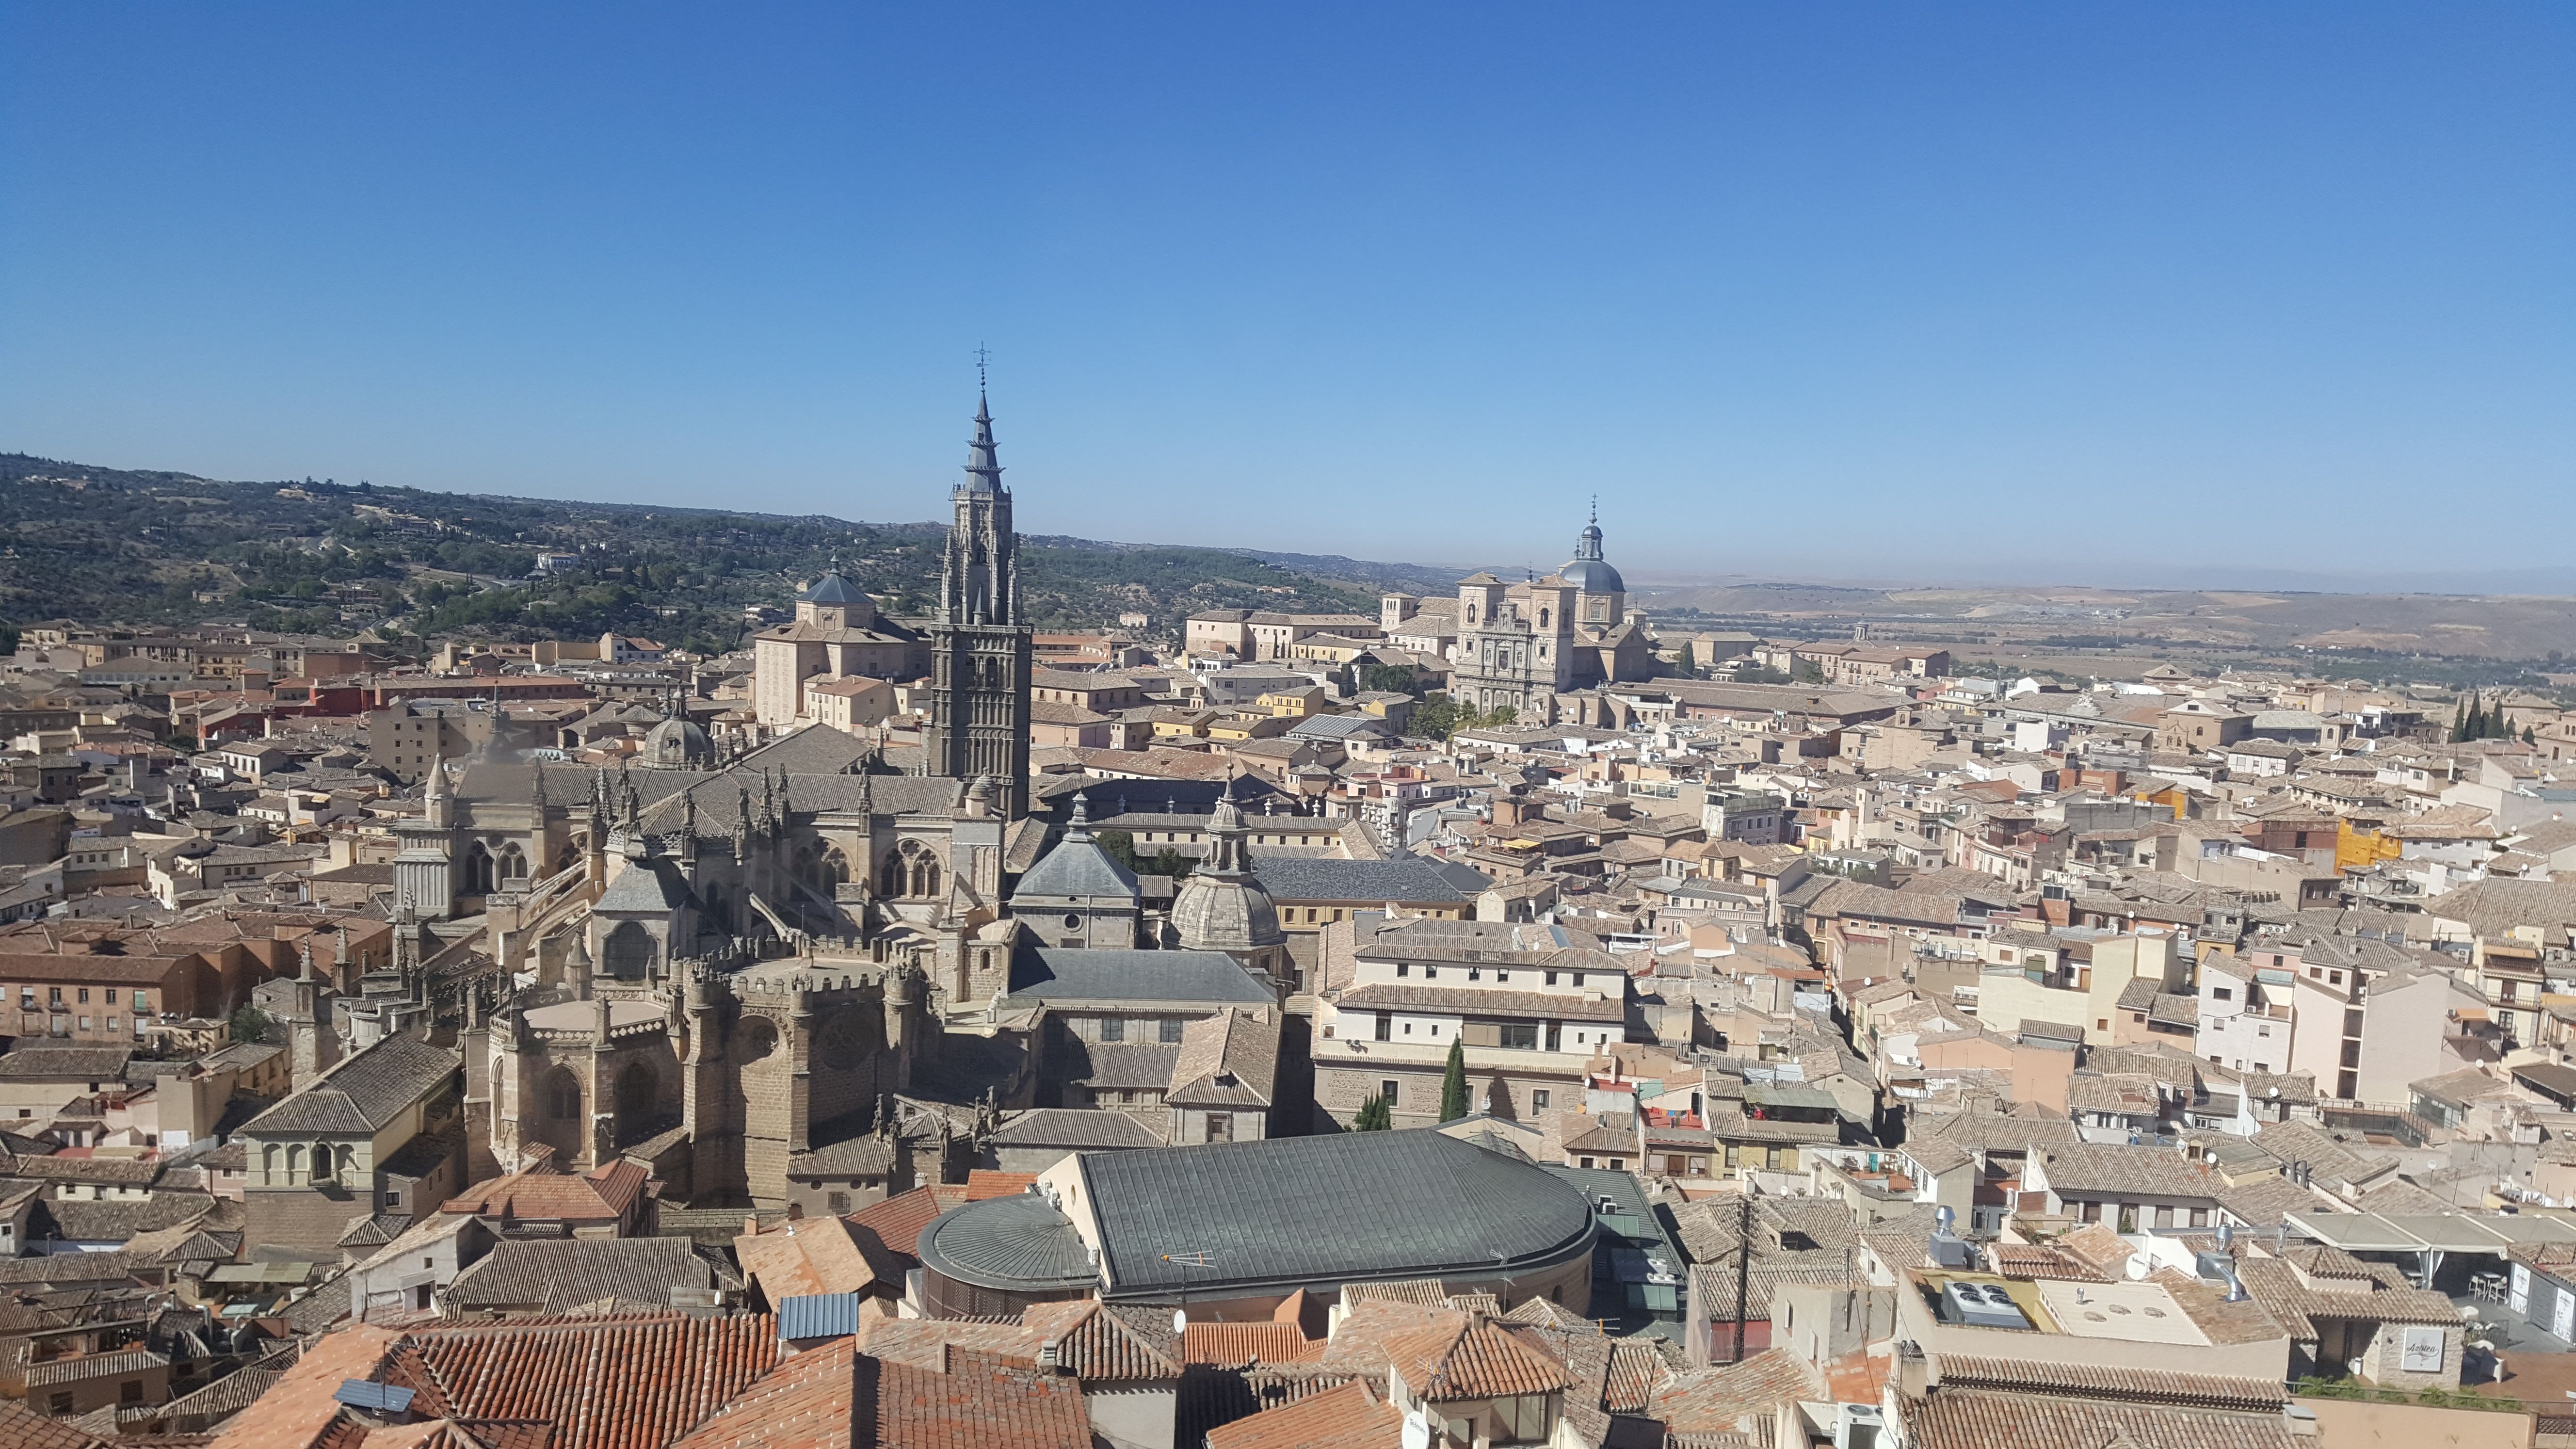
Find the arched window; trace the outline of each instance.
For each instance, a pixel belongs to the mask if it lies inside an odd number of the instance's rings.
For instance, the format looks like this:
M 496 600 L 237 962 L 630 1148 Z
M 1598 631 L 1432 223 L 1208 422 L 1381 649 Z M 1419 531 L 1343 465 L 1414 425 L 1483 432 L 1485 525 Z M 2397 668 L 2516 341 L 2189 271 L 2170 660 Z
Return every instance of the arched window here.
M 496 879 L 503 883 L 522 880 L 528 875 L 526 860 L 519 846 L 515 842 L 505 846 L 496 863 Z
M 904 859 L 900 854 L 888 853 L 880 873 L 879 895 L 890 898 L 905 894 L 906 875 Z
M 825 849 L 819 863 L 819 883 L 827 894 L 835 887 L 850 880 L 850 870 L 848 858 L 837 845 Z
M 937 897 L 941 892 L 941 867 L 936 859 L 925 854 L 921 864 L 921 883 L 918 894 L 927 897 Z
M 262 1148 L 263 1177 L 273 1184 L 278 1171 L 279 1161 L 279 1151 L 276 1145 L 270 1144 Z
M 1539 627 L 1544 630 L 1550 626 L 1551 611 L 1543 606 L 1539 611 L 1538 618 Z
M 658 956 L 657 943 L 648 929 L 639 922 L 629 921 L 620 924 L 609 934 L 603 945 L 603 965 L 609 975 L 623 979 L 640 979 L 649 974 Z
M 582 1114 L 580 1081 L 569 1068 L 558 1066 L 548 1075 L 546 1093 L 549 1116 L 560 1122 L 577 1122 Z
M 307 1150 L 302 1144 L 289 1145 L 287 1156 L 287 1170 L 290 1183 L 306 1178 L 308 1165 Z
M 476 841 L 468 852 L 465 864 L 465 895 L 489 895 L 494 888 L 495 866 L 491 853 L 483 842 Z
M 618 1076 L 616 1086 L 615 1128 L 616 1140 L 621 1146 L 649 1135 L 656 1120 L 658 1076 L 648 1063 L 637 1061 L 629 1064 Z
M 328 1182 L 334 1180 L 333 1164 L 334 1160 L 332 1148 L 326 1144 L 317 1144 L 313 1150 L 312 1180 L 316 1182 Z

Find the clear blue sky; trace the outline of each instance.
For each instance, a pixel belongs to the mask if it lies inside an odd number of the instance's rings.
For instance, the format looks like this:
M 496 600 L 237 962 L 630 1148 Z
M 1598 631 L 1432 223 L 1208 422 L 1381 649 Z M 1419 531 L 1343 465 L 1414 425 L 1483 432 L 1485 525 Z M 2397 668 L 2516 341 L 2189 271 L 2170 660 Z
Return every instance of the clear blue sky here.
M 2062 5 L 1118 7 L 43 5 L 0 8 L 0 447 L 115 465 L 918 520 L 942 513 L 973 407 L 972 349 L 990 344 L 1001 442 L 1025 530 L 1444 561 L 1554 563 L 1598 490 L 1613 557 L 1634 575 L 1728 572 L 2139 580 L 2165 563 L 2396 571 L 2566 563 L 2576 485 L 2576 9 L 2563 5 Z

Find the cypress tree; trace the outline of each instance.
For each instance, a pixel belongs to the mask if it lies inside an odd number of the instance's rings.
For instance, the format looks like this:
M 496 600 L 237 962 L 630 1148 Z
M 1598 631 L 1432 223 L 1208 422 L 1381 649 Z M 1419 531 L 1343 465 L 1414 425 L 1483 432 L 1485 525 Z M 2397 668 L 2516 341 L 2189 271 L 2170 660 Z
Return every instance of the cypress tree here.
M 1443 1122 L 1452 1121 L 1468 1115 L 1469 1098 L 1462 1038 L 1454 1035 L 1445 1070 L 1442 1091 L 1441 1118 Z
M 1384 1096 L 1372 1096 L 1365 1100 L 1354 1119 L 1354 1131 L 1383 1131 L 1391 1129 L 1391 1105 Z

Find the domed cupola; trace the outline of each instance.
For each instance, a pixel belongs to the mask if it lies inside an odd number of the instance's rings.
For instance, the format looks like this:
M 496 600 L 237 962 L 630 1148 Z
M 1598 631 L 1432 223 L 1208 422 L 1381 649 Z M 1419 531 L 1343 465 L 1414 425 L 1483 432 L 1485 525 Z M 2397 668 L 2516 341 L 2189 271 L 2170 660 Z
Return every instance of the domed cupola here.
M 1233 798 L 1230 779 L 1228 790 L 1217 802 L 1210 826 L 1211 845 L 1206 860 L 1180 885 L 1169 918 L 1181 948 L 1224 952 L 1256 972 L 1286 980 L 1290 973 L 1276 906 L 1251 873 L 1246 846 L 1249 831 Z

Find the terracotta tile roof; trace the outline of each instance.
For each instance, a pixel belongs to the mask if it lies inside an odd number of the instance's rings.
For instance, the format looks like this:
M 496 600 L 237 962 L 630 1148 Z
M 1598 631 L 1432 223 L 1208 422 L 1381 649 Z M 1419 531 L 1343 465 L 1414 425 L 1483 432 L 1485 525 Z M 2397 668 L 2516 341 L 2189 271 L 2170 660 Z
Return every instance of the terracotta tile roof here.
M 1622 1340 L 1613 1342 L 1603 1390 L 1603 1408 L 1614 1414 L 1642 1415 L 1647 1412 L 1653 1387 L 1667 1366 L 1662 1349 L 1653 1340 Z
M 674 1444 L 671 1449 L 851 1449 L 855 1350 L 853 1340 L 844 1338 L 784 1359 L 698 1427 Z
M 972 1169 L 964 1190 L 964 1199 L 970 1202 L 1025 1192 L 1036 1179 L 1036 1173 L 1015 1173 L 984 1169 Z
M 445 1201 L 441 1213 L 511 1220 L 600 1220 L 616 1218 L 649 1176 L 641 1166 L 621 1159 L 604 1168 L 578 1175 L 554 1171 L 522 1171 L 487 1181 Z
M 1445 1285 L 1434 1279 L 1421 1279 L 1344 1284 L 1342 1298 L 1346 1306 L 1373 1301 L 1392 1301 L 1437 1308 L 1446 1306 L 1449 1296 Z
M 296 1364 L 248 1411 L 233 1420 L 216 1442 L 220 1449 L 313 1449 L 343 1416 L 333 1395 L 348 1378 L 373 1379 L 398 1336 L 387 1330 L 358 1326 L 325 1335 L 306 1349 Z
M 1205 1449 L 1382 1449 L 1398 1441 L 1403 1417 L 1361 1382 L 1354 1381 L 1207 1431 Z
M 790 1297 L 869 1292 L 884 1279 L 847 1222 L 838 1218 L 827 1217 L 782 1224 L 770 1230 L 734 1238 L 736 1258 L 746 1278 L 757 1285 L 771 1308 Z M 891 1286 L 900 1286 L 899 1276 Z
M 2135 1403 L 2021 1396 L 1974 1391 L 1941 1391 L 1923 1399 L 1898 1400 L 1904 1440 L 1913 1449 L 1989 1449 L 2009 1445 L 2117 1445 L 2149 1449 L 2293 1449 L 2298 1444 L 2278 1410 L 2263 1414 L 2234 1414 Z
M 1467 1317 L 1442 1307 L 1430 1307 L 1401 1301 L 1367 1300 L 1351 1305 L 1317 1361 L 1327 1367 L 1357 1374 L 1381 1374 L 1387 1371 L 1394 1340 L 1429 1329 L 1443 1329 L 1454 1335 L 1468 1323 Z
M 937 1370 L 887 1362 L 876 1363 L 877 1381 L 869 1386 L 864 1366 L 858 1375 L 860 1393 L 871 1391 L 876 1405 L 876 1444 L 888 1449 L 990 1449 L 1001 1444 L 1016 1449 L 1091 1449 L 1093 1439 L 1082 1392 L 1073 1378 L 1044 1373 L 1030 1365 L 950 1347 Z
M 2279 1412 L 2287 1396 L 2280 1382 L 2259 1378 L 1943 1353 L 1934 1356 L 1934 1377 L 1940 1388 L 2015 1391 L 2089 1399 L 2129 1400 L 2185 1407 Z
M 935 1369 L 952 1347 L 1034 1363 L 1045 1335 L 1021 1322 L 984 1320 L 946 1320 L 862 1318 L 855 1342 L 862 1352 L 885 1361 Z
M 890 1197 L 848 1215 L 845 1220 L 853 1226 L 873 1232 L 886 1247 L 908 1258 L 917 1258 L 917 1240 L 922 1229 L 943 1212 L 964 1202 L 964 1189 L 950 1185 L 927 1185 Z
M 1179 1379 L 1183 1370 L 1167 1331 L 1154 1335 L 1095 1299 L 1033 1305 L 1023 1314 L 1023 1323 L 1055 1346 L 1055 1366 L 1084 1383 L 1163 1383 Z
M 1430 1327 L 1388 1339 L 1389 1371 L 1401 1377 L 1411 1394 L 1435 1402 L 1540 1394 L 1565 1388 L 1569 1380 L 1563 1365 L 1540 1354 L 1503 1327 L 1471 1319 L 1462 1328 Z
M 1259 1362 L 1301 1362 L 1319 1356 L 1324 1344 L 1307 1340 L 1296 1324 L 1273 1322 L 1210 1322 L 1189 1324 L 1184 1335 L 1184 1356 L 1187 1363 L 1238 1366 Z
M 459 1417 L 554 1421 L 553 1449 L 660 1449 L 728 1403 L 779 1361 L 776 1320 L 764 1314 L 717 1319 L 668 1316 L 567 1323 L 457 1327 L 413 1332 L 385 1382 L 404 1381 L 421 1392 L 423 1411 Z M 309 1351 L 290 1379 L 312 1364 L 318 1349 Z
M 1677 1375 L 1664 1380 L 1651 1396 L 1651 1416 L 1662 1421 L 1671 1433 L 1730 1433 L 1747 1431 L 1752 1420 L 1768 1417 L 1774 1405 L 1785 1400 L 1808 1400 L 1823 1397 L 1824 1386 L 1819 1376 L 1803 1361 L 1778 1349 L 1769 1349 L 1736 1363 Z M 2044 1444 L 2060 1440 L 1995 1440 L 1997 1444 Z

